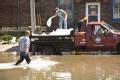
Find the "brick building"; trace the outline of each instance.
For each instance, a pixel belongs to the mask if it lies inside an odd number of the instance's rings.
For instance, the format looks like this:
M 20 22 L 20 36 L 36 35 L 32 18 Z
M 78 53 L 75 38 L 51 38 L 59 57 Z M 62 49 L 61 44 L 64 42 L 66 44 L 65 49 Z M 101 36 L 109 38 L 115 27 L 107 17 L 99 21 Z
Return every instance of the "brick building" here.
M 93 21 L 104 21 L 117 28 L 120 29 L 119 25 L 120 27 L 120 0 L 35 0 L 35 5 L 36 21 L 36 25 L 39 26 L 43 27 L 47 27 L 46 23 L 49 17 L 53 15 L 55 12 L 55 8 L 58 7 L 59 7 L 67 11 L 68 15 L 68 27 L 75 27 L 78 20 L 82 19 L 84 16 L 88 16 L 88 22 Z M 23 27 L 26 28 L 31 25 L 30 5 L 30 0 L 0 0 L 0 30 L 21 30 Z M 52 26 L 55 27 L 57 26 L 58 19 L 56 17 L 53 21 Z

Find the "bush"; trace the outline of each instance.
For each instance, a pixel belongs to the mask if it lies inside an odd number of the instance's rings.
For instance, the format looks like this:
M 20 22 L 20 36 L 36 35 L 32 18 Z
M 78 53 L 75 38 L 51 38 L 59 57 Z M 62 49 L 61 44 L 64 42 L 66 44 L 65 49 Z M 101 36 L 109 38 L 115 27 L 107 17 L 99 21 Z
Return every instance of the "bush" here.
M 6 41 L 10 41 L 13 37 L 14 36 L 10 35 L 4 34 L 6 35 L 1 36 L 1 40 Z
M 0 41 L 2 41 L 2 37 L 0 35 Z
M 24 35 L 24 31 L 0 31 L 0 41 L 7 40 L 11 39 L 7 36 L 10 36 L 18 38 L 17 39 L 17 40 L 22 36 Z M 4 40 L 3 38 L 4 36 Z M 6 38 L 7 38 L 7 39 L 6 40 Z
M 0 31 L 0 36 L 5 35 L 10 35 L 11 37 L 11 35 L 17 38 L 17 39 L 22 36 L 24 35 L 24 31 L 6 31 L 8 32 L 4 31 Z

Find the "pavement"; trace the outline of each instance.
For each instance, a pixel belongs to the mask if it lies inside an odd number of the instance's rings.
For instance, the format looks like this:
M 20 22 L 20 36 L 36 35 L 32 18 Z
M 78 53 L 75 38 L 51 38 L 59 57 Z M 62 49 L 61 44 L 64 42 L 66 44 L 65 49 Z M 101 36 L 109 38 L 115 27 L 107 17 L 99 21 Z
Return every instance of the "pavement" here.
M 12 52 L 17 51 L 18 53 L 19 50 L 18 43 L 13 43 L 15 44 L 0 44 L 0 52 Z

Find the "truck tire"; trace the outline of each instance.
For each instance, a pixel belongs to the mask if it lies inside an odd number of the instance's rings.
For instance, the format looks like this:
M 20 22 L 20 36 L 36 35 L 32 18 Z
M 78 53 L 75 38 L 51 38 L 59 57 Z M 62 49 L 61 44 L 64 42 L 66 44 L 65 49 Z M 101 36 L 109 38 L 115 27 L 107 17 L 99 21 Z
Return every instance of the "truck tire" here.
M 53 48 L 51 47 L 44 47 L 43 52 L 42 50 L 43 54 L 44 55 L 50 55 L 54 53 Z
M 31 47 L 32 49 L 32 55 L 35 55 L 35 44 L 30 45 L 33 47 Z
M 117 47 L 117 54 L 120 54 L 120 43 Z

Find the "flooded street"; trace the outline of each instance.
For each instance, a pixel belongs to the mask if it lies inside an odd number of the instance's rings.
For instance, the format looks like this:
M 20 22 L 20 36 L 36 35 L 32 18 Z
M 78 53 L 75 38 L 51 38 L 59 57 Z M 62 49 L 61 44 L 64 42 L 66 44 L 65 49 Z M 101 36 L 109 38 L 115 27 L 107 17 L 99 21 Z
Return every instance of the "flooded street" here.
M 15 67 L 9 68 L 1 67 L 3 64 L 10 63 L 15 63 L 19 57 L 14 54 L 10 53 L 0 53 L 0 76 L 0 80 L 120 80 L 120 55 L 57 55 L 46 55 L 48 56 L 41 55 L 35 56 L 31 56 L 33 62 L 29 65 L 26 67 L 27 66 L 22 66 L 22 63 L 21 66 L 23 67 Z

